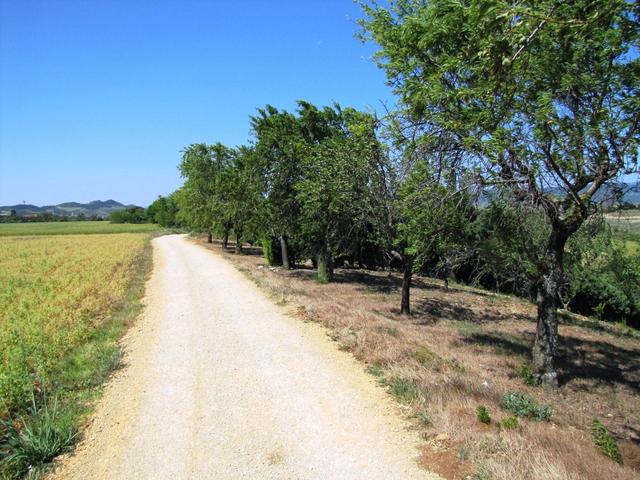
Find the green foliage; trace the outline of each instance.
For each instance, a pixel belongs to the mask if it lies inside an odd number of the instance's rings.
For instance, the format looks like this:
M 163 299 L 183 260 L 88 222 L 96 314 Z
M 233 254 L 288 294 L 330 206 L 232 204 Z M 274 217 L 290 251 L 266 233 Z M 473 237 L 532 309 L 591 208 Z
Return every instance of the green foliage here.
M 476 409 L 476 416 L 479 422 L 486 424 L 490 424 L 491 422 L 491 418 L 488 409 L 483 405 L 479 405 Z
M 566 273 L 568 281 L 567 298 L 568 307 L 573 311 L 588 315 L 592 315 L 601 320 L 616 321 L 624 320 L 633 325 L 640 326 L 640 253 L 627 251 L 622 243 L 613 238 L 608 228 L 604 227 L 589 236 L 581 236 L 568 246 L 568 264 Z
M 147 209 L 146 213 L 148 220 L 163 227 L 171 228 L 179 226 L 179 222 L 176 217 L 178 213 L 179 209 L 176 198 L 180 194 L 176 192 L 166 197 L 160 195 Z
M 398 197 L 398 210 L 400 220 L 398 226 L 398 242 L 406 246 L 404 251 L 415 259 L 414 267 L 419 269 L 430 264 L 437 273 L 443 272 L 445 278 L 466 256 L 467 249 L 470 245 L 471 228 L 474 218 L 475 210 L 466 194 L 438 182 L 437 177 L 423 161 L 414 166 L 400 189 Z
M 394 378 L 384 383 L 386 383 L 389 387 L 390 393 L 396 397 L 400 401 L 404 403 L 411 403 L 415 401 L 419 398 L 419 391 L 412 380 L 405 378 Z
M 592 438 L 594 443 L 602 453 L 617 463 L 621 465 L 623 464 L 623 457 L 616 440 L 599 420 L 594 419 L 591 426 Z
M 257 226 L 261 217 L 262 198 L 260 194 L 259 171 L 256 166 L 257 160 L 254 149 L 247 147 L 232 149 L 217 142 L 215 145 L 195 144 L 186 148 L 179 167 L 185 182 L 175 199 L 179 209 L 176 219 L 197 231 L 215 232 L 227 237 L 232 230 L 238 239 L 248 238 L 255 239 L 259 238 Z
M 553 414 L 552 408 L 548 405 L 544 404 L 540 405 L 535 400 L 525 393 L 519 392 L 507 392 L 502 399 L 502 406 L 505 410 L 509 411 L 518 417 L 524 417 L 533 419 L 539 421 L 549 421 Z
M 523 381 L 526 385 L 533 386 L 537 384 L 535 376 L 529 364 L 527 363 L 522 363 L 518 369 L 518 375 Z
M 551 334 L 538 336 L 533 354 L 537 367 L 545 369 L 545 377 L 554 378 L 554 341 L 557 337 L 557 302 L 562 286 L 563 255 L 566 243 L 604 200 L 603 187 L 625 174 L 637 172 L 640 141 L 640 59 L 634 53 L 640 39 L 637 4 L 624 0 L 579 0 L 568 2 L 528 0 L 516 2 L 476 0 L 465 1 L 437 0 L 391 0 L 387 2 L 362 2 L 362 37 L 376 42 L 381 47 L 375 56 L 399 100 L 395 121 L 399 132 L 426 150 L 419 158 L 430 166 L 430 173 L 461 171 L 480 180 L 481 187 L 492 186 L 497 192 L 508 191 L 513 201 L 541 211 L 548 229 L 541 255 L 516 268 L 538 291 L 540 302 L 548 307 L 539 309 L 540 322 Z M 410 253 L 430 250 L 411 245 L 413 236 L 432 242 L 428 224 L 421 222 L 406 229 Z M 538 232 L 529 230 L 523 239 L 537 245 Z
M 0 473 L 10 478 L 20 478 L 28 473 L 30 469 L 48 463 L 58 455 L 69 450 L 75 441 L 76 433 L 75 429 L 69 421 L 58 414 L 56 400 L 50 406 L 45 399 L 39 408 L 36 404 L 35 397 L 32 397 L 32 409 L 30 417 L 21 417 L 14 421 L 3 421 L 0 427 L 0 432 L 4 431 L 4 437 L 0 446 Z
M 264 237 L 260 242 L 264 256 L 270 266 L 277 266 L 282 265 L 282 258 L 280 244 L 279 240 L 272 237 Z
M 367 367 L 366 372 L 376 377 L 382 377 L 384 373 L 384 370 L 382 366 L 378 364 L 372 364 Z
M 110 213 L 109 218 L 110 222 L 116 224 L 125 223 L 134 224 L 138 224 L 147 223 L 148 221 L 147 215 L 145 209 L 138 207 L 126 208 L 128 209 L 118 210 Z
M 517 416 L 510 416 L 502 419 L 500 423 L 500 426 L 505 429 L 513 429 L 517 428 L 519 424 Z

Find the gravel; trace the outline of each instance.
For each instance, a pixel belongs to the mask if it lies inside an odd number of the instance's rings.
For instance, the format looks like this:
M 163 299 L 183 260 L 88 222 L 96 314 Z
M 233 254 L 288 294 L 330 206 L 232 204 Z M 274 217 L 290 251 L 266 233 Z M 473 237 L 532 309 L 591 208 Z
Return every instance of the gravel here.
M 154 271 L 147 285 L 144 313 L 124 338 L 125 365 L 109 383 L 76 453 L 62 460 L 53 478 L 67 479 L 381 479 L 438 479 L 416 465 L 419 440 L 401 417 L 397 406 L 349 354 L 339 351 L 322 327 L 292 318 L 224 259 L 177 234 L 154 239 Z

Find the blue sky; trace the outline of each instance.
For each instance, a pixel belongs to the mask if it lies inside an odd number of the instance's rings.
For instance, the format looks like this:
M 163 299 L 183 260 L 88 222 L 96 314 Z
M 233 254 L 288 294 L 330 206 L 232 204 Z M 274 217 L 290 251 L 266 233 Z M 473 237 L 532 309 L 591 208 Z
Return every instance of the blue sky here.
M 146 205 L 160 194 L 168 194 L 182 184 L 176 167 L 183 147 L 195 142 L 221 142 L 233 146 L 249 141 L 249 116 L 266 103 L 291 110 L 299 98 L 324 106 L 335 101 L 358 108 L 377 108 L 394 100 L 381 72 L 370 59 L 374 45 L 364 45 L 354 38 L 361 9 L 350 0 L 269 0 L 151 1 L 125 0 L 57 1 L 0 0 L 0 205 L 19 203 L 49 204 L 112 198 L 125 203 Z

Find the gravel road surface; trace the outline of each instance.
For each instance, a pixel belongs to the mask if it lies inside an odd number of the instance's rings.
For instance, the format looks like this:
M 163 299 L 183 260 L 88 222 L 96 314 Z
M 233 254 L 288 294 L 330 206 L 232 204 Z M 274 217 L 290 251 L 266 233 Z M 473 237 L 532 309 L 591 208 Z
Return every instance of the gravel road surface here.
M 418 437 L 410 431 L 387 395 L 349 354 L 339 351 L 320 326 L 292 318 L 220 256 L 189 241 L 184 235 L 170 235 L 154 239 L 154 270 L 147 286 L 144 312 L 123 340 L 125 349 L 124 366 L 109 383 L 78 449 L 58 466 L 53 478 L 68 479 L 224 479 L 352 479 L 375 480 L 439 478 L 419 468 L 416 463 Z

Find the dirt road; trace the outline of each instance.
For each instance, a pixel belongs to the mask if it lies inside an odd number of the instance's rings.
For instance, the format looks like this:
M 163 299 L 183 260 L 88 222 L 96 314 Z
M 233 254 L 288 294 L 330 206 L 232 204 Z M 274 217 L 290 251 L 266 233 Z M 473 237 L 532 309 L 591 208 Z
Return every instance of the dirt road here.
M 338 351 L 321 327 L 289 317 L 224 259 L 176 234 L 154 239 L 154 272 L 147 286 L 146 311 L 125 338 L 125 366 L 111 381 L 82 443 L 73 456 L 63 461 L 54 478 L 87 479 L 368 479 L 428 479 L 437 477 L 419 469 L 415 462 L 417 437 L 408 431 L 389 398 L 348 354 Z

